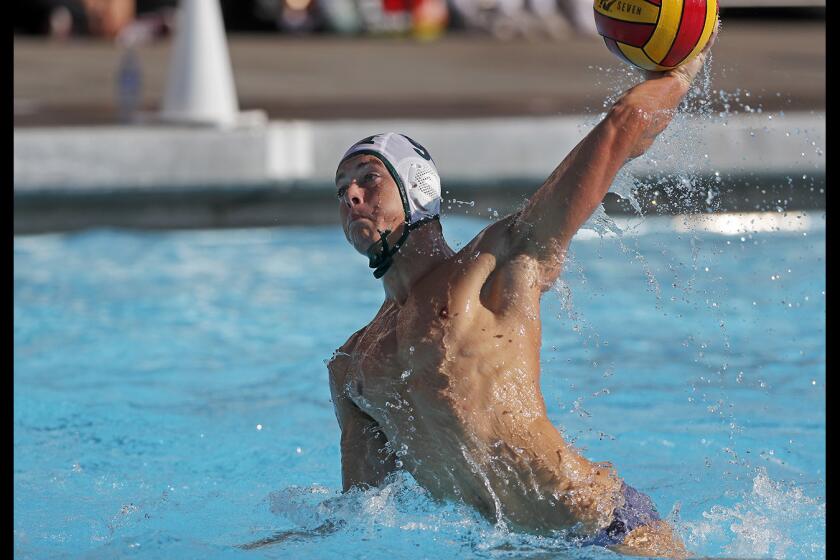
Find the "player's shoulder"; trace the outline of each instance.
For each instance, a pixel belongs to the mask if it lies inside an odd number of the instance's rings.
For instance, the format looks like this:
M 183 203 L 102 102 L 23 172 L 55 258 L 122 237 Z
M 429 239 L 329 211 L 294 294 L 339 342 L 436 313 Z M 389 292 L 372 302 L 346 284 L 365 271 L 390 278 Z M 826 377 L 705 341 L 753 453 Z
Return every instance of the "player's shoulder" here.
M 517 221 L 519 213 L 518 212 L 500 219 L 486 227 L 480 232 L 466 245 L 458 253 L 462 255 L 491 252 L 500 255 L 506 254 L 509 248 L 512 237 L 513 228 Z
M 349 357 L 355 349 L 359 340 L 369 328 L 370 324 L 363 327 L 351 335 L 336 351 L 336 357 Z
M 352 334 L 333 354 L 327 364 L 331 377 L 343 377 L 349 365 L 350 360 L 355 352 L 359 342 L 366 332 L 376 321 L 387 303 L 387 300 L 377 313 L 377 315 L 367 324 Z
M 342 377 L 346 370 L 360 336 L 368 329 L 369 325 L 366 325 L 351 335 L 346 342 L 336 349 L 327 364 L 331 377 Z

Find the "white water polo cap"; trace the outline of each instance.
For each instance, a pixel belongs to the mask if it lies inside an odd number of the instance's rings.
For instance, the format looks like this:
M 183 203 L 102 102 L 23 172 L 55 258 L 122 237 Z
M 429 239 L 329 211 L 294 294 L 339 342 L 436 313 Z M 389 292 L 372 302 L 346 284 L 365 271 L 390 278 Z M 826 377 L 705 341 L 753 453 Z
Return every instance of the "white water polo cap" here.
M 379 231 L 381 237 L 368 248 L 369 266 L 374 269 L 374 278 L 381 278 L 391 266 L 393 258 L 405 241 L 410 231 L 430 221 L 439 219 L 441 196 L 441 183 L 439 174 L 429 152 L 421 145 L 405 135 L 390 132 L 370 136 L 355 143 L 346 151 L 339 164 L 354 156 L 367 154 L 374 156 L 384 164 L 393 178 L 400 194 L 405 214 L 405 226 L 399 239 L 390 246 L 388 239 L 391 230 Z
M 399 133 L 390 132 L 370 136 L 359 141 L 349 148 L 342 158 L 340 163 L 351 157 L 362 154 L 374 155 L 383 162 L 397 184 L 402 198 L 408 224 L 413 224 L 426 219 L 438 217 L 440 212 L 441 194 L 441 182 L 439 174 L 430 154 L 424 147 L 407 136 Z

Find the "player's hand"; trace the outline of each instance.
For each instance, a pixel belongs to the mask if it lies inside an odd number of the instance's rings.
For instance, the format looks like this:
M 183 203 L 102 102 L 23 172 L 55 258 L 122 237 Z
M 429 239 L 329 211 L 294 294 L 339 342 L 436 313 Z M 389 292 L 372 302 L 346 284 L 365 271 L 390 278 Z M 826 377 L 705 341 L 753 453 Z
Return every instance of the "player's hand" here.
M 685 85 L 687 89 L 690 86 L 697 74 L 703 66 L 709 52 L 717 37 L 719 29 L 719 19 L 715 23 L 715 27 L 706 45 L 695 58 L 685 64 L 671 70 L 663 72 L 644 71 L 645 79 L 647 80 L 661 78 L 667 76 L 673 76 L 679 78 Z

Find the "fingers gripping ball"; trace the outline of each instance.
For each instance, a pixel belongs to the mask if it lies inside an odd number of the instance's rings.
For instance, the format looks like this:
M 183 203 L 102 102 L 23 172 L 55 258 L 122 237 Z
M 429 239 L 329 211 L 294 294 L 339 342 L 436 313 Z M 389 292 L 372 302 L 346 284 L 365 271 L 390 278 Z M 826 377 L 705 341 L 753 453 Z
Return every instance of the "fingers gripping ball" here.
M 595 0 L 594 4 L 596 25 L 609 50 L 625 61 L 642 69 L 653 71 L 666 71 L 677 67 L 691 60 L 704 48 L 713 33 L 718 16 L 717 0 Z

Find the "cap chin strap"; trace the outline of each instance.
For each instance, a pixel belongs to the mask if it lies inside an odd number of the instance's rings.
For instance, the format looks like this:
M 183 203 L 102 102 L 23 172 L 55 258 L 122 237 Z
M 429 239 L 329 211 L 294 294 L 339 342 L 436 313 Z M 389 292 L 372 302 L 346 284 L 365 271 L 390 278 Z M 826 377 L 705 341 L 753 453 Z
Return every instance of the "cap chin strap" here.
M 402 234 L 393 246 L 389 246 L 387 239 L 392 230 L 381 231 L 377 230 L 381 237 L 368 248 L 366 252 L 369 259 L 369 267 L 374 269 L 373 274 L 376 279 L 380 279 L 389 269 L 393 261 L 393 257 L 399 250 L 407 238 L 410 232 L 424 224 L 434 220 L 440 220 L 438 215 L 424 218 L 412 224 L 405 223 Z

